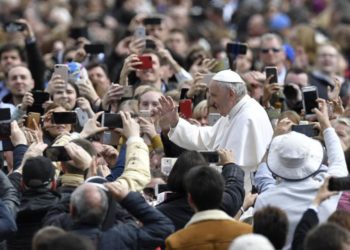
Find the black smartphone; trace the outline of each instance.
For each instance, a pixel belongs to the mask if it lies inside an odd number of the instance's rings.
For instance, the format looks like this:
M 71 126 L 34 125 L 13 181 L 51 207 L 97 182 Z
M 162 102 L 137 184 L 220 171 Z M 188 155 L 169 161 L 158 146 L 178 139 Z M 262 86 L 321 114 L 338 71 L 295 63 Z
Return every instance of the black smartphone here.
M 217 151 L 202 151 L 200 152 L 209 163 L 218 163 L 219 161 L 219 155 Z
M 146 39 L 145 42 L 145 48 L 147 49 L 151 49 L 155 50 L 157 47 L 155 41 L 154 41 L 151 39 Z
M 80 37 L 84 37 L 87 38 L 88 36 L 88 31 L 86 26 L 84 27 L 72 27 L 69 32 L 69 37 L 74 38 L 72 39 L 76 39 Z
M 51 146 L 53 147 L 48 147 L 44 152 L 44 156 L 52 160 L 53 161 L 67 161 L 71 160 L 71 159 L 66 150 L 64 147 L 65 146 Z
M 154 189 L 155 195 L 156 197 L 161 193 L 168 191 L 169 191 L 169 186 L 168 188 L 167 184 L 156 184 L 156 185 Z
M 11 113 L 10 108 L 2 108 L 4 109 L 0 109 L 0 121 L 6 121 L 11 120 Z
M 49 100 L 50 96 L 50 94 L 46 92 L 38 90 L 35 90 L 31 92 L 33 94 L 34 104 L 42 104 Z
M 341 191 L 350 190 L 350 177 L 348 176 L 346 177 L 331 177 L 329 181 L 329 185 L 328 187 L 329 191 Z
M 16 22 L 9 22 L 4 25 L 4 27 L 5 31 L 9 33 L 12 33 L 17 32 L 24 31 L 26 27 L 25 24 L 20 23 Z
M 147 17 L 149 18 L 145 18 L 143 21 L 143 24 L 146 25 L 160 25 L 162 21 L 162 18 L 158 17 Z
M 104 53 L 105 52 L 105 48 L 104 44 L 86 44 L 85 46 L 84 44 L 84 49 L 86 52 L 87 53 L 91 54 L 95 54 Z
M 4 139 L 6 140 L 1 140 L 0 143 L 0 152 L 7 151 L 13 151 L 14 149 L 14 147 L 10 139 Z
M 274 83 L 278 83 L 277 72 L 277 67 L 265 67 L 265 70 L 266 78 L 270 78 L 268 77 L 272 76 L 270 80 L 269 81 L 270 84 Z
M 102 127 L 115 128 L 123 128 L 123 124 L 122 119 L 120 114 L 114 113 L 104 113 L 102 114 L 101 125 Z
M 182 88 L 180 94 L 180 100 L 188 99 L 187 96 L 187 92 L 190 90 L 187 88 Z
M 231 42 L 233 43 L 227 43 L 226 48 L 227 53 L 229 54 L 236 55 L 245 55 L 247 52 L 247 44 L 245 43 L 235 42 Z
M 10 137 L 11 133 L 11 124 L 9 123 L 0 123 L 0 138 L 2 139 L 6 139 Z
M 314 113 L 312 111 L 313 109 L 318 107 L 317 98 L 318 98 L 318 94 L 317 87 L 315 86 L 307 86 L 309 87 L 304 87 L 302 88 L 303 98 L 303 106 L 305 114 L 306 115 L 314 115 Z
M 319 130 L 315 128 L 314 128 L 312 124 L 306 124 L 302 125 L 292 125 L 292 131 L 298 132 L 303 134 L 309 137 L 314 137 L 319 135 Z
M 75 124 L 77 121 L 77 116 L 76 112 L 53 112 L 52 117 L 52 122 L 55 124 Z

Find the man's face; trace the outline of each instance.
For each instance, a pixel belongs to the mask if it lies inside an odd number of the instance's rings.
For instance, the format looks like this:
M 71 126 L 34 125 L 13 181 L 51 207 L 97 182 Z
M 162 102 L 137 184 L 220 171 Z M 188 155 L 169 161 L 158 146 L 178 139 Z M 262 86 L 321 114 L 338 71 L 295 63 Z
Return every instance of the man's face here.
M 285 53 L 278 39 L 273 38 L 268 40 L 262 41 L 262 42 L 260 50 L 260 59 L 264 65 L 265 66 L 277 66 L 283 63 L 285 59 Z
M 8 77 L 6 82 L 7 86 L 11 93 L 15 96 L 22 96 L 27 92 L 33 89 L 34 87 L 34 81 L 30 72 L 26 67 L 20 66 L 14 66 L 16 67 L 10 69 L 8 73 Z
M 188 45 L 185 38 L 183 34 L 179 32 L 172 32 L 169 36 L 169 37 L 166 44 L 167 44 L 168 47 L 176 53 L 180 55 L 185 55 L 188 47 Z
M 308 86 L 308 75 L 306 73 L 302 73 L 298 74 L 294 73 L 290 72 L 292 73 L 288 73 L 285 80 L 285 84 L 290 84 L 292 83 L 298 85 L 300 89 L 304 87 Z
M 18 65 L 22 63 L 22 61 L 19 54 L 17 50 L 12 50 L 4 52 L 3 52 L 0 59 L 0 65 L 3 72 L 7 72 L 12 66 Z
M 142 84 L 154 84 L 160 81 L 161 77 L 160 62 L 158 56 L 157 56 L 154 54 L 143 54 L 143 56 L 151 56 L 152 58 L 152 67 L 151 69 L 141 70 L 137 71 L 137 75 L 140 79 Z
M 209 85 L 209 95 L 210 105 L 217 109 L 218 112 L 223 116 L 227 116 L 232 108 L 235 100 L 235 97 L 232 90 L 229 90 L 218 82 L 216 81 L 212 81 Z
M 104 95 L 111 83 L 105 72 L 101 67 L 97 66 L 89 70 L 88 73 L 89 78 L 91 81 L 96 91 L 101 98 Z
M 332 74 L 336 73 L 337 69 L 337 64 L 338 58 L 339 56 L 337 51 L 333 46 L 328 45 L 320 47 L 317 53 L 316 64 L 316 68 L 317 68 L 324 73 L 328 74 Z
M 165 41 L 167 34 L 167 33 L 164 21 L 162 21 L 160 25 L 156 25 L 150 24 L 145 26 L 147 35 L 152 36 L 162 41 Z

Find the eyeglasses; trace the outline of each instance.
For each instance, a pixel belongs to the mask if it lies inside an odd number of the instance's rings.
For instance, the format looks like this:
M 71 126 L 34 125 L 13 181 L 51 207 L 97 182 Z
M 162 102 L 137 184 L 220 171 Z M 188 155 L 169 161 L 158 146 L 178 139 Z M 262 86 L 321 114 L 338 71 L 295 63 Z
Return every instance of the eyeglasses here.
M 271 51 L 275 53 L 277 53 L 281 51 L 281 49 L 279 48 L 263 48 L 265 49 L 261 49 L 261 52 L 265 54 L 269 53 L 269 51 Z

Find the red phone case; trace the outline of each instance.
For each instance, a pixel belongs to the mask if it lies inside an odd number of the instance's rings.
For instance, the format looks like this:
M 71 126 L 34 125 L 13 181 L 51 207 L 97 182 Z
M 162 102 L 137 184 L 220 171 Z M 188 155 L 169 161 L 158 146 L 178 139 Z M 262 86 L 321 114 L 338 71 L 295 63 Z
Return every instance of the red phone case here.
M 152 57 L 150 56 L 140 56 L 138 57 L 139 59 L 142 63 L 142 64 L 137 66 L 136 68 L 144 70 L 147 69 L 151 69 L 153 65 L 152 61 Z
M 192 100 L 190 99 L 183 99 L 185 100 L 180 100 L 179 107 L 179 111 L 182 116 L 186 119 L 188 119 L 192 117 Z

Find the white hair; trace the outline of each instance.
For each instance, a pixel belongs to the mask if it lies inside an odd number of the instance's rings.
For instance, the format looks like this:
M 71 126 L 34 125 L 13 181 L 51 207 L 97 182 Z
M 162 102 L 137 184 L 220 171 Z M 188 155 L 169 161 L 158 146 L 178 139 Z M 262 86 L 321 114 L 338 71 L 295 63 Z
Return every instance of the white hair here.
M 247 90 L 246 86 L 244 82 L 226 82 L 218 81 L 221 86 L 225 87 L 234 91 L 238 98 L 240 98 L 246 95 L 247 94 Z

